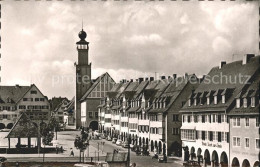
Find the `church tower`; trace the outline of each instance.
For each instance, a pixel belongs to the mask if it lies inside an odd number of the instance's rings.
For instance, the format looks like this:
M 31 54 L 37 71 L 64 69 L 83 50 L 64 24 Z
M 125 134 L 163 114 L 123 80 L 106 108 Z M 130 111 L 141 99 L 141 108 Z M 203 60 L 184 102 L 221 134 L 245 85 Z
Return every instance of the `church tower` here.
M 75 64 L 76 68 L 76 101 L 75 106 L 76 112 L 76 128 L 79 128 L 81 125 L 81 105 L 80 100 L 82 97 L 87 91 L 91 86 L 91 63 L 89 63 L 88 55 L 89 49 L 89 42 L 86 41 L 87 34 L 82 27 L 82 31 L 80 31 L 78 35 L 80 39 L 81 40 L 76 43 L 77 44 L 78 58 L 78 62 L 79 63 Z

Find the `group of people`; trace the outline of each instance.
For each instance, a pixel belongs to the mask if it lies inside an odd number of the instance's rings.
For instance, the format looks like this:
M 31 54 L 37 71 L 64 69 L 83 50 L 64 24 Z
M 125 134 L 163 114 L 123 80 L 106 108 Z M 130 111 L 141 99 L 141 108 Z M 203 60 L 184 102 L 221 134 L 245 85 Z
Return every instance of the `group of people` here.
M 60 148 L 56 145 L 55 151 L 56 149 L 56 154 L 58 154 L 60 153 L 58 152 L 63 153 L 64 150 L 62 146 Z

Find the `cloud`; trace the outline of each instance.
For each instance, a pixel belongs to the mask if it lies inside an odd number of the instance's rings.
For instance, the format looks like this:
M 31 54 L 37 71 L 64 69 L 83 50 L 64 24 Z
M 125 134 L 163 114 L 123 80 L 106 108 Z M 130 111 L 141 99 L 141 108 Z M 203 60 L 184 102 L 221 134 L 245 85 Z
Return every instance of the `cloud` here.
M 73 97 L 76 85 L 69 80 L 75 73 L 74 63 L 77 59 L 76 41 L 79 41 L 78 33 L 82 28 L 82 18 L 84 22 L 84 30 L 88 33 L 87 40 L 90 44 L 89 59 L 92 64 L 92 74 L 93 78 L 107 71 L 117 81 L 124 78 L 128 79 L 149 76 L 154 76 L 156 71 L 160 75 L 171 75 L 175 73 L 182 75 L 186 72 L 201 75 L 206 73 L 214 66 L 218 65 L 221 60 L 232 61 L 232 54 L 258 53 L 258 5 L 254 2 L 242 2 L 238 1 L 228 2 L 178 2 L 174 3 L 166 1 L 162 3 L 156 2 L 136 2 L 126 1 L 116 3 L 112 1 L 87 3 L 83 2 L 24 2 L 22 5 L 16 2 L 10 2 L 4 1 L 3 15 L 1 19 L 3 25 L 1 30 L 2 36 L 2 56 L 1 60 L 2 72 L 2 84 L 27 83 L 34 82 L 47 96 L 64 96 Z M 63 76 L 63 82 L 59 85 L 53 85 L 53 80 Z
M 185 13 L 180 19 L 180 23 L 182 24 L 186 24 L 190 23 L 190 20 L 187 14 Z

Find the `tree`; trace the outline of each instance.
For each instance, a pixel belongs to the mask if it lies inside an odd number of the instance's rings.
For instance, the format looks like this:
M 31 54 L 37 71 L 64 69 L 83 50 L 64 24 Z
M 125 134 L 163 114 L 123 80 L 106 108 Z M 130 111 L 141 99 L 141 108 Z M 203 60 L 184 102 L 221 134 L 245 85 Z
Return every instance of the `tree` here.
M 86 150 L 89 145 L 88 134 L 88 133 L 84 131 L 84 127 L 83 129 L 82 127 L 81 136 L 76 136 L 74 143 L 75 148 L 79 150 L 80 150 L 79 162 L 80 161 L 81 163 L 81 154 L 83 151 L 83 163 L 84 161 L 84 150 Z
M 41 132 L 42 140 L 43 146 L 44 144 L 43 155 L 43 161 L 44 163 L 45 151 L 45 145 L 50 145 L 50 144 L 52 141 L 54 137 L 54 133 L 52 129 L 50 128 L 49 124 L 46 126 L 41 126 L 40 130 Z
M 51 117 L 51 118 L 48 125 L 50 129 L 51 129 L 56 132 L 56 141 L 57 139 L 57 132 L 60 131 L 61 127 L 60 129 L 60 124 L 59 123 L 56 119 L 55 117 Z

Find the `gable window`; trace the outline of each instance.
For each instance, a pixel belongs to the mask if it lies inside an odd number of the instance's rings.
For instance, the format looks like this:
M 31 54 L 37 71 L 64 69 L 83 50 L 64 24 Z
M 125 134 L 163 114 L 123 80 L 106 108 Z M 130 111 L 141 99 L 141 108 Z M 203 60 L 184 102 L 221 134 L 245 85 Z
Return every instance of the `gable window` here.
M 178 115 L 177 114 L 173 114 L 172 116 L 172 120 L 173 122 L 180 121 L 178 119 Z
M 255 97 L 251 97 L 251 107 L 255 107 Z
M 247 99 L 245 97 L 243 100 L 243 105 L 245 109 L 247 106 Z
M 238 97 L 236 100 L 236 108 L 240 108 L 240 99 Z
M 93 113 L 91 112 L 89 112 L 89 118 L 93 118 Z
M 33 94 L 37 94 L 37 91 L 35 90 L 33 90 L 29 93 Z

